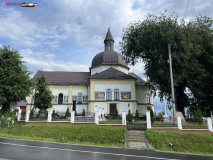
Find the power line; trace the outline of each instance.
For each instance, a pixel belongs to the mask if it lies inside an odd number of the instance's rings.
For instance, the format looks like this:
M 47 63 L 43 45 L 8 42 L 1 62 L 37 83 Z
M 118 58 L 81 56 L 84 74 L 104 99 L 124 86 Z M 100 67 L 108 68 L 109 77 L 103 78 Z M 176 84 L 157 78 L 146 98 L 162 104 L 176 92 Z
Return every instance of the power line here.
M 187 12 L 190 0 L 188 0 L 188 2 L 185 12 L 183 19 L 184 19 Z

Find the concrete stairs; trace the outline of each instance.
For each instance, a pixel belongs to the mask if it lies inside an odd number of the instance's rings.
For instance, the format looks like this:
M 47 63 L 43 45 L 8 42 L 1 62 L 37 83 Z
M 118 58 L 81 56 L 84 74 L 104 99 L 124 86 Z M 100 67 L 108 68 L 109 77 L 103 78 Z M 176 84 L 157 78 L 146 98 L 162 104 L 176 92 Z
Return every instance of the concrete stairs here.
M 129 130 L 128 129 L 127 134 L 125 141 L 125 148 L 128 149 L 146 150 L 152 150 L 151 145 L 150 145 L 148 140 L 147 138 L 144 130 Z

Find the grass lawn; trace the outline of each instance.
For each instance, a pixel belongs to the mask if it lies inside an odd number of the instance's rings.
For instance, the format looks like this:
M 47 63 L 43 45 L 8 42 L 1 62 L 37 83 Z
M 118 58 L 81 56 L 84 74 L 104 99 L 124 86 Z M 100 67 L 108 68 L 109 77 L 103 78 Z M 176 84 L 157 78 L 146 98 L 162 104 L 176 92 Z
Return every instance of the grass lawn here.
M 193 123 L 182 123 L 182 128 L 185 129 L 208 129 L 207 124 L 203 124 Z
M 165 151 L 173 151 L 178 152 L 193 153 L 198 154 L 213 155 L 213 135 L 197 134 L 179 133 L 161 132 L 149 130 L 147 130 L 146 133 L 150 143 L 153 147 L 155 149 Z
M 126 132 L 123 133 L 123 132 L 122 128 L 94 126 L 87 126 L 83 125 L 73 126 L 44 126 L 46 125 L 38 126 L 19 126 L 21 125 L 13 127 L 7 128 L 0 130 L 0 136 L 3 137 L 16 138 L 25 139 L 38 140 L 45 141 L 60 142 L 65 143 L 80 144 L 99 145 L 104 146 L 119 147 L 123 147 L 124 145 Z

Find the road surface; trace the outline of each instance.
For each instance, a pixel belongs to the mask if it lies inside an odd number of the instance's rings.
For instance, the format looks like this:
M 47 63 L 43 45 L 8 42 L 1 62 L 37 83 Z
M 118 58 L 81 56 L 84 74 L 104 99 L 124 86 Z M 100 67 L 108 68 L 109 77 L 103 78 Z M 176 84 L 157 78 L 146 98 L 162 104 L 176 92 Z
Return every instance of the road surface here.
M 95 160 L 152 160 L 213 160 L 213 157 L 207 156 L 201 156 L 189 155 L 173 153 L 167 153 L 152 151 L 130 150 L 129 149 L 113 148 L 100 147 L 86 146 L 63 144 L 43 142 L 31 141 L 11 139 L 4 138 L 0 138 L 0 160 L 90 160 L 88 159 Z

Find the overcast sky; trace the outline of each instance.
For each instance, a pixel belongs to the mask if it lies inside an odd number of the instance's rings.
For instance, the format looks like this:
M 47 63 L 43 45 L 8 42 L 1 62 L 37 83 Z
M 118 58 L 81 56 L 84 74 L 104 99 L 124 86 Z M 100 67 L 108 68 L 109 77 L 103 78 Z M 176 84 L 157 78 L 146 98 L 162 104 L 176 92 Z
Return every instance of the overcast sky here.
M 0 5 L 0 46 L 4 45 L 9 45 L 20 52 L 29 70 L 35 73 L 39 69 L 45 70 L 66 71 L 89 71 L 93 57 L 98 53 L 104 50 L 104 46 L 103 42 L 109 25 L 115 41 L 115 51 L 120 52 L 120 48 L 119 41 L 121 41 L 122 29 L 128 25 L 132 21 L 144 18 L 147 13 L 152 13 L 156 14 L 167 10 L 168 15 L 174 12 L 178 13 L 179 17 L 183 18 L 189 1 L 188 8 L 185 17 L 185 19 L 193 18 L 200 14 L 213 18 L 213 0 L 136 0 L 52 0 L 35 0 L 31 2 L 38 3 L 38 7 L 20 7 L 20 5 Z M 144 78 L 143 64 L 139 63 L 134 67 L 135 73 Z M 0 0 L 1 4 L 4 2 L 27 2 L 29 1 L 5 0 Z M 158 111 L 162 111 L 162 107 L 158 107 Z M 157 101 L 155 105 L 160 105 Z M 133 66 L 130 70 L 133 71 Z

